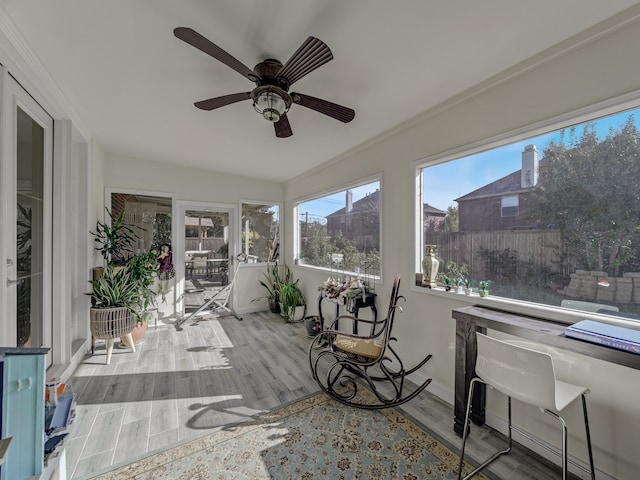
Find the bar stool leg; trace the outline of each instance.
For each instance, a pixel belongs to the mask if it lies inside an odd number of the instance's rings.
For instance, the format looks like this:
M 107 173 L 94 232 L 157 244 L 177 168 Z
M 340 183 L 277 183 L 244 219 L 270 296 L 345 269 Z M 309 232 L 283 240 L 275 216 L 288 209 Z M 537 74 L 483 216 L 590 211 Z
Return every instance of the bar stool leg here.
M 592 446 L 591 441 L 589 424 L 587 410 L 585 394 L 583 392 L 582 397 L 582 401 L 584 420 L 588 452 L 590 468 L 591 476 L 591 480 L 595 480 L 595 471 L 593 457 Z

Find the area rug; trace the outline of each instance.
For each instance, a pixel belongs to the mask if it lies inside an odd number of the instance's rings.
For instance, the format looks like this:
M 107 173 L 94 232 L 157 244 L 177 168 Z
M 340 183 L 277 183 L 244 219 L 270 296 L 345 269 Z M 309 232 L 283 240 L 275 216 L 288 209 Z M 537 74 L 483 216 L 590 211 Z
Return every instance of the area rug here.
M 348 479 L 407 480 L 430 479 L 456 479 L 459 456 L 419 425 L 396 409 L 369 411 L 345 406 L 320 393 L 264 415 L 252 421 L 234 426 L 152 455 L 92 478 L 102 480 L 144 479 L 149 480 L 269 479 Z M 479 474 L 476 478 L 487 480 L 486 476 Z

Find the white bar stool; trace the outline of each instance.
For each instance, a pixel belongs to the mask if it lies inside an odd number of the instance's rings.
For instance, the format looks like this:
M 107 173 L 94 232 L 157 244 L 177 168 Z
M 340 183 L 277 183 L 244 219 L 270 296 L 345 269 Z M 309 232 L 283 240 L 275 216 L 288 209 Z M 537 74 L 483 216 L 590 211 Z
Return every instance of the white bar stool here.
M 558 413 L 581 396 L 582 402 L 590 468 L 591 479 L 595 480 L 595 474 L 585 395 L 589 392 L 588 388 L 556 380 L 552 356 L 546 352 L 534 349 L 534 345 L 519 341 L 501 341 L 477 332 L 477 346 L 476 377 L 471 382 L 467 404 L 460 460 L 457 479 L 462 479 L 462 471 L 466 442 L 468 436 L 471 402 L 476 384 L 483 383 L 507 395 L 508 399 L 508 447 L 496 453 L 463 478 L 469 479 L 500 456 L 509 453 L 512 447 L 512 429 L 541 446 L 547 447 L 512 424 L 511 411 L 511 398 L 539 407 L 541 411 L 557 419 L 562 424 L 562 479 L 567 480 L 567 427 L 565 421 Z

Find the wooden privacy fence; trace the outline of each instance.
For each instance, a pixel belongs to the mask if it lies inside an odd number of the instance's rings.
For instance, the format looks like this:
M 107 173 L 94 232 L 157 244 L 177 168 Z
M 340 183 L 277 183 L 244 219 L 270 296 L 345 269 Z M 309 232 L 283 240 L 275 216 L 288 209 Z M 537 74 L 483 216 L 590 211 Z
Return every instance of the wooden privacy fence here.
M 546 231 L 515 230 L 511 231 L 463 232 L 426 232 L 424 237 L 425 245 L 436 245 L 436 256 L 443 261 L 439 271 L 443 271 L 447 261 L 453 261 L 460 265 L 465 263 L 468 267 L 470 276 L 477 279 L 485 277 L 485 259 L 479 254 L 483 250 L 498 254 L 508 249 L 520 262 L 530 262 L 534 268 L 545 269 L 553 271 L 558 271 L 560 237 L 560 233 L 556 231 Z
M 195 251 L 200 250 L 200 245 L 202 246 L 201 250 L 209 251 L 213 252 L 217 252 L 220 247 L 224 245 L 224 238 L 204 238 L 200 239 L 196 238 L 185 238 L 185 251 Z

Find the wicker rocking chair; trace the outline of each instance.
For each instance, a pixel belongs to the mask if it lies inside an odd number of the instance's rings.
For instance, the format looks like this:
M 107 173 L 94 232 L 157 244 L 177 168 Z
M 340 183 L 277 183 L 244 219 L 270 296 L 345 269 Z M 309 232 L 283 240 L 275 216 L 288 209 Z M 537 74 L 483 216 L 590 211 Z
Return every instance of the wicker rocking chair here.
M 418 387 L 407 393 L 405 387 L 405 377 L 420 369 L 432 356 L 428 355 L 416 366 L 406 371 L 400 358 L 390 343 L 398 340 L 391 335 L 396 310 L 403 311 L 397 303 L 399 299 L 406 299 L 399 295 L 400 276 L 396 276 L 393 284 L 387 318 L 377 321 L 367 320 L 349 316 L 339 316 L 329 328 L 317 334 L 311 344 L 309 351 L 309 360 L 313 376 L 322 390 L 335 399 L 347 405 L 370 410 L 398 406 L 414 398 L 425 389 L 432 379 L 428 379 Z M 357 331 L 363 332 L 368 325 L 369 335 L 353 334 L 338 330 L 339 320 L 349 320 L 360 327 Z M 358 387 L 365 384 L 374 394 L 358 393 Z

